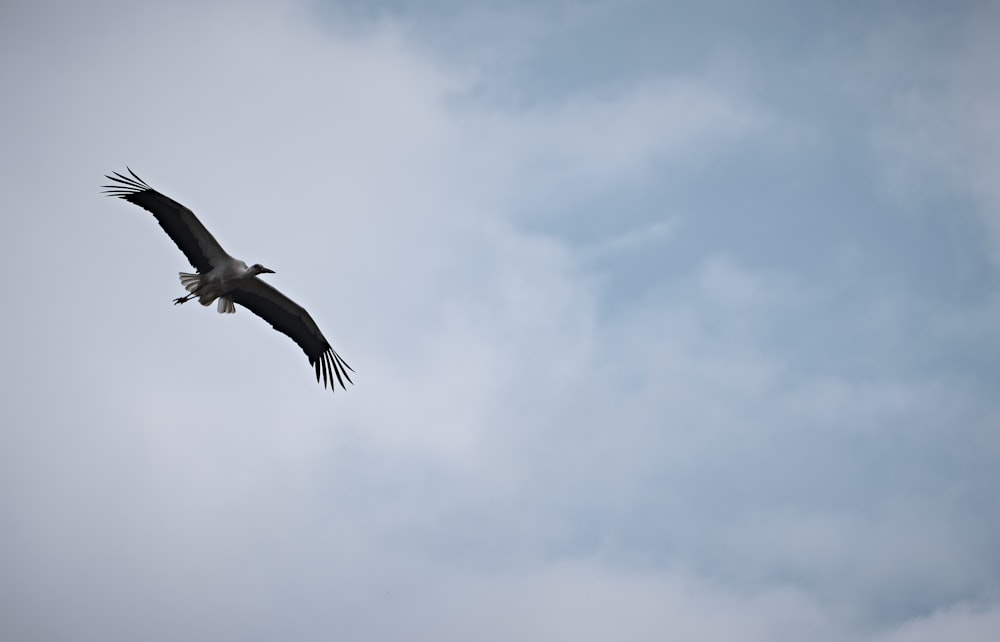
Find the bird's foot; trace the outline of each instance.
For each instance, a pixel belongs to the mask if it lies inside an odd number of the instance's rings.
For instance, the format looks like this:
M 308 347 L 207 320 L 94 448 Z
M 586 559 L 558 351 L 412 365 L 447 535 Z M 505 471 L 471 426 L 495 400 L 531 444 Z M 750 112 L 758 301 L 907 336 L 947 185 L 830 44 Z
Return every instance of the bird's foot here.
M 187 295 L 187 296 L 175 298 L 173 301 L 174 305 L 186 303 L 184 302 L 188 301 L 191 297 L 191 295 Z

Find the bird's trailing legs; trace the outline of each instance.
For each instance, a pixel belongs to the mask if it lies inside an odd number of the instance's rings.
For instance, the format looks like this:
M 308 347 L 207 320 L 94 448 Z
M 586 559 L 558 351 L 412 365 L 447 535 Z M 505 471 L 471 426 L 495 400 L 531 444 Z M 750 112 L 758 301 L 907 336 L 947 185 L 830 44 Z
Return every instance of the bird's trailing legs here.
M 178 297 L 173 300 L 174 305 L 186 303 L 185 302 L 196 296 L 195 293 L 191 293 L 183 297 Z

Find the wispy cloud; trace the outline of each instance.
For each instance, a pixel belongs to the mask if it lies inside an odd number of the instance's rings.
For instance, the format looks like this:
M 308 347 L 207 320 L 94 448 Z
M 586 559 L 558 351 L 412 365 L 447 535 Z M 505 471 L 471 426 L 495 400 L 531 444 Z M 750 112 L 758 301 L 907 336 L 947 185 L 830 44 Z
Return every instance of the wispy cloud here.
M 875 73 L 862 71 L 857 75 L 871 105 L 880 105 L 872 114 L 876 142 L 886 164 L 885 175 L 899 197 L 922 198 L 941 190 L 975 202 L 974 214 L 979 217 L 990 238 L 995 261 L 1000 255 L 1000 196 L 995 178 L 1000 168 L 1000 122 L 997 117 L 1000 100 L 998 70 L 990 63 L 1000 52 L 992 35 L 1000 21 L 1000 13 L 990 3 L 968 3 L 967 9 L 939 22 L 925 21 L 916 16 L 901 18 L 889 29 L 873 34 L 865 60 L 875 61 Z M 926 47 L 928 41 L 948 42 L 948 46 Z M 887 76 L 896 82 L 885 83 Z

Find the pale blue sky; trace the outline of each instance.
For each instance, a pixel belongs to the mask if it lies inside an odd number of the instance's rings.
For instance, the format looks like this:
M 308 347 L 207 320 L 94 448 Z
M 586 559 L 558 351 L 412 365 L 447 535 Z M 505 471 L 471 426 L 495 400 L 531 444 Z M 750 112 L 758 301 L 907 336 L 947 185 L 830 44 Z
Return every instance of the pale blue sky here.
M 616 2 L 478 3 L 236 2 L 123 3 L 7 3 L 0 11 L 0 81 L 5 129 L 0 170 L 0 265 L 7 278 L 0 396 L 0 638 L 63 640 L 661 640 L 665 639 L 858 641 L 993 640 L 1000 631 L 999 476 L 1000 174 L 1000 13 L 992 3 Z M 171 305 L 187 263 L 146 212 L 99 195 L 103 175 L 128 164 L 150 184 L 194 209 L 232 254 L 277 270 L 269 280 L 305 306 L 357 374 L 355 387 L 332 398 L 316 386 L 301 351 L 254 316 Z

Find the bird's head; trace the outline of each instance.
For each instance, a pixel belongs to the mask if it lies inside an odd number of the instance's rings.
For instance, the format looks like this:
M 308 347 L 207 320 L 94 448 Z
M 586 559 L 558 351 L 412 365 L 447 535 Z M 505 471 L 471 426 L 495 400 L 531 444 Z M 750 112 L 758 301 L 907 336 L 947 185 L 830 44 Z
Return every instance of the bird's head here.
M 250 271 L 253 275 L 257 275 L 267 273 L 274 273 L 274 271 L 258 263 L 251 266 Z

